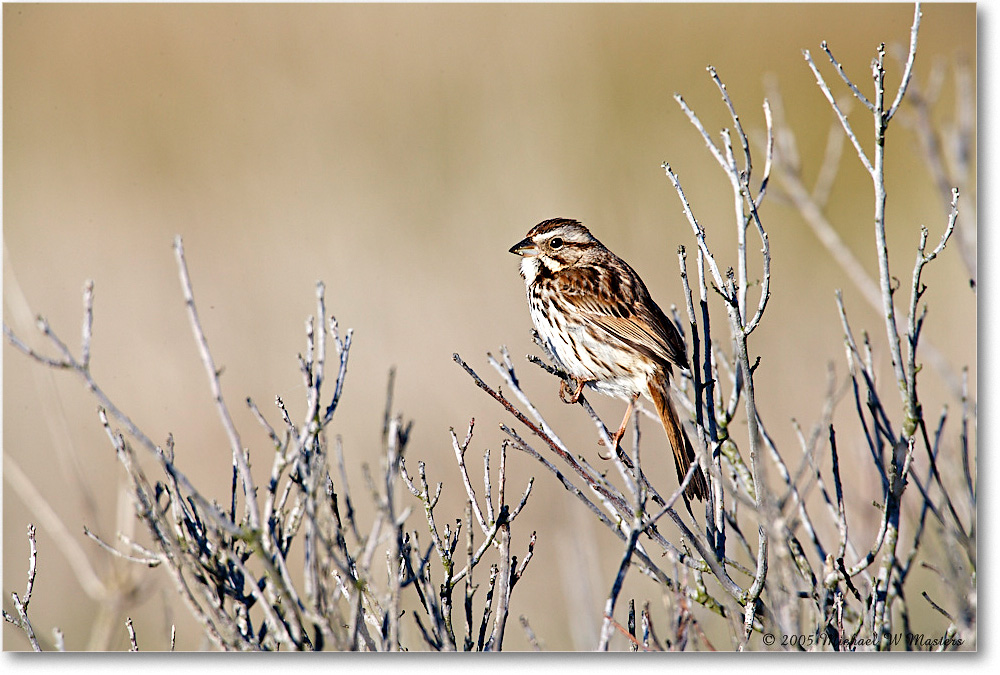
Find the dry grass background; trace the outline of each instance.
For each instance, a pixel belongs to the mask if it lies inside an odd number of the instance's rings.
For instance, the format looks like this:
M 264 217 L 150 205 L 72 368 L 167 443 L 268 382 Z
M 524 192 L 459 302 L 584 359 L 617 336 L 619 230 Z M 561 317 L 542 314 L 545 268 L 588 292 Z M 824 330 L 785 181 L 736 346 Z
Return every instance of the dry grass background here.
M 485 352 L 506 343 L 515 357 L 534 351 L 516 258 L 506 252 L 536 221 L 555 216 L 578 217 L 640 272 L 662 306 L 681 301 L 675 249 L 692 238 L 660 163 L 667 159 L 681 177 L 703 224 L 718 237 L 729 236 L 732 209 L 727 184 L 671 96 L 679 91 L 712 131 L 728 123 L 704 66 L 716 66 L 751 133 L 761 131 L 765 75 L 776 76 L 810 176 L 817 173 L 832 116 L 800 54 L 826 39 L 847 69 L 863 82 L 877 43 L 905 43 L 912 5 L 495 5 L 474 6 L 4 5 L 3 154 L 4 321 L 22 336 L 36 337 L 31 318 L 41 312 L 64 338 L 78 335 L 82 281 L 97 282 L 93 370 L 111 396 L 154 438 L 176 437 L 178 463 L 205 493 L 227 499 L 231 460 L 186 322 L 170 241 L 182 234 L 203 320 L 238 425 L 261 472 L 270 464 L 268 444 L 240 402 L 249 395 L 265 409 L 276 394 L 300 411 L 304 394 L 295 359 L 318 278 L 326 281 L 328 310 L 356 333 L 345 394 L 334 423 L 359 486 L 361 461 L 377 462 L 387 372 L 397 366 L 396 406 L 416 421 L 407 456 L 429 462 L 429 479 L 444 480 L 458 518 L 463 504 L 447 430 L 477 418 L 476 449 L 499 444 L 498 411 L 450 359 L 455 351 L 478 368 Z M 772 241 L 772 303 L 752 345 L 761 356 L 757 405 L 779 443 L 792 443 L 791 417 L 811 425 L 819 416 L 830 361 L 844 375 L 842 340 L 832 290 L 843 287 L 854 325 L 882 336 L 879 322 L 793 210 L 770 197 L 761 211 Z M 112 541 L 117 524 L 121 470 L 97 421 L 94 404 L 75 379 L 43 370 L 5 346 L 3 353 L 3 453 L 25 471 L 103 574 L 117 570 L 81 532 L 84 524 Z M 536 493 L 522 518 L 540 531 L 536 557 L 512 602 L 549 649 L 593 648 L 603 599 L 621 551 L 552 480 L 515 454 L 507 465 L 513 487 L 537 475 Z M 920 223 L 939 233 L 946 219 L 913 141 L 897 126 L 887 162 L 890 248 L 900 276 L 908 275 Z M 976 382 L 975 299 L 953 246 L 926 272 L 930 313 L 925 335 Z M 69 564 L 44 526 L 39 531 L 40 566 L 32 613 L 36 627 L 61 626 L 70 649 L 85 649 L 100 603 L 82 593 Z M 925 78 L 934 59 L 964 57 L 975 63 L 975 5 L 925 5 L 915 77 Z M 873 273 L 870 185 L 852 153 L 846 151 L 830 216 Z M 139 609 L 129 608 L 144 649 L 165 648 L 170 622 L 177 622 L 179 648 L 203 646 L 192 625 L 157 571 L 150 571 Z M 3 492 L 3 589 L 23 587 L 26 522 L 37 520 L 7 483 Z M 593 443 L 591 422 L 557 400 L 555 383 L 527 363 L 520 368 L 529 391 L 569 441 L 578 425 L 581 453 Z M 946 400 L 935 374 L 927 373 L 921 391 L 932 418 Z M 839 433 L 843 462 L 861 462 L 862 444 L 846 429 Z M 848 496 L 873 490 L 875 478 L 849 473 Z M 666 446 L 655 427 L 646 423 L 646 457 Z M 854 513 L 851 527 L 877 529 L 877 510 L 866 523 L 863 508 Z M 24 649 L 27 643 L 8 625 L 3 648 Z M 507 648 L 525 648 L 525 638 L 512 626 Z M 601 400 L 598 409 L 614 419 L 622 404 Z M 107 648 L 128 646 L 123 627 Z

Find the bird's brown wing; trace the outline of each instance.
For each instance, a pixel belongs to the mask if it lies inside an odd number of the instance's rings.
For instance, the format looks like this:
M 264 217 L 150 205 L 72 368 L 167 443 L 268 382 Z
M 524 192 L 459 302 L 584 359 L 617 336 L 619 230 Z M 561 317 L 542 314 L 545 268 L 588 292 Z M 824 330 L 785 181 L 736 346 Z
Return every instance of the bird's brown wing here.
M 666 365 L 672 364 L 682 368 L 688 368 L 684 343 L 673 323 L 668 319 L 652 299 L 640 278 L 627 264 L 619 260 L 616 265 L 592 265 L 576 266 L 562 270 L 554 280 L 563 297 L 599 329 L 645 356 Z

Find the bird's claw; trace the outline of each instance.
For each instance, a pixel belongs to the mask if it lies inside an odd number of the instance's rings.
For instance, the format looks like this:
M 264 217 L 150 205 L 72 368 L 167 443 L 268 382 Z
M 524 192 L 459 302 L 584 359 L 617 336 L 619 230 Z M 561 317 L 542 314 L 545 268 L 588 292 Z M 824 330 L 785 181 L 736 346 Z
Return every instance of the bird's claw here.
M 560 383 L 559 396 L 564 403 L 570 404 L 574 404 L 578 402 L 582 392 L 582 390 L 586 382 L 585 380 L 570 376 L 575 384 L 575 388 L 571 391 L 565 380 Z
M 621 453 L 620 442 L 620 436 L 618 437 L 612 436 L 611 439 L 614 450 L 608 454 L 601 452 L 598 453 L 599 457 L 604 460 L 609 460 L 614 459 L 617 455 Z M 605 449 L 606 445 L 604 439 L 598 439 L 598 445 Z

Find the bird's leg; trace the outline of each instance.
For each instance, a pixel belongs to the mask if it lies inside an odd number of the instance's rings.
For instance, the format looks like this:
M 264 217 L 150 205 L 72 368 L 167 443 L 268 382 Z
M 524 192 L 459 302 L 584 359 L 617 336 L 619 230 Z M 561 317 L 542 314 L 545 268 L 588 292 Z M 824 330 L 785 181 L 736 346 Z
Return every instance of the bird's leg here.
M 608 460 L 613 458 L 617 452 L 620 441 L 625 431 L 634 409 L 635 404 L 640 393 L 636 392 L 629 401 L 627 407 L 623 420 L 620 427 L 615 434 L 611 436 L 612 446 L 609 456 L 599 453 L 600 458 Z M 599 442 L 600 446 L 604 444 L 603 438 Z
M 560 383 L 559 398 L 565 403 L 570 404 L 574 404 L 578 402 L 584 387 L 587 381 L 583 379 L 570 375 L 575 384 L 575 389 L 571 392 L 565 380 Z

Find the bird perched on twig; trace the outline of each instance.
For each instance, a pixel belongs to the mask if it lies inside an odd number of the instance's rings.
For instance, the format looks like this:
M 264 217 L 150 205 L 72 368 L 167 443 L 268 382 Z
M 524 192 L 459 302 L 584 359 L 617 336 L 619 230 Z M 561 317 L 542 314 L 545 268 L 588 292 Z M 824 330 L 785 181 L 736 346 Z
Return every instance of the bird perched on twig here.
M 568 403 L 576 403 L 585 385 L 607 395 L 627 400 L 628 406 L 621 426 L 612 437 L 612 453 L 616 451 L 640 393 L 650 399 L 656 409 L 671 446 L 679 480 L 683 480 L 696 456 L 670 397 L 670 380 L 673 366 L 688 368 L 685 346 L 677 329 L 652 299 L 643 281 L 627 263 L 610 251 L 578 221 L 560 218 L 543 221 L 531 229 L 525 238 L 509 250 L 522 257 L 520 271 L 525 281 L 530 314 L 537 332 L 560 366 L 572 376 L 576 387 L 561 383 L 560 397 Z M 698 466 L 686 488 L 687 497 L 704 500 L 708 493 L 706 478 Z

